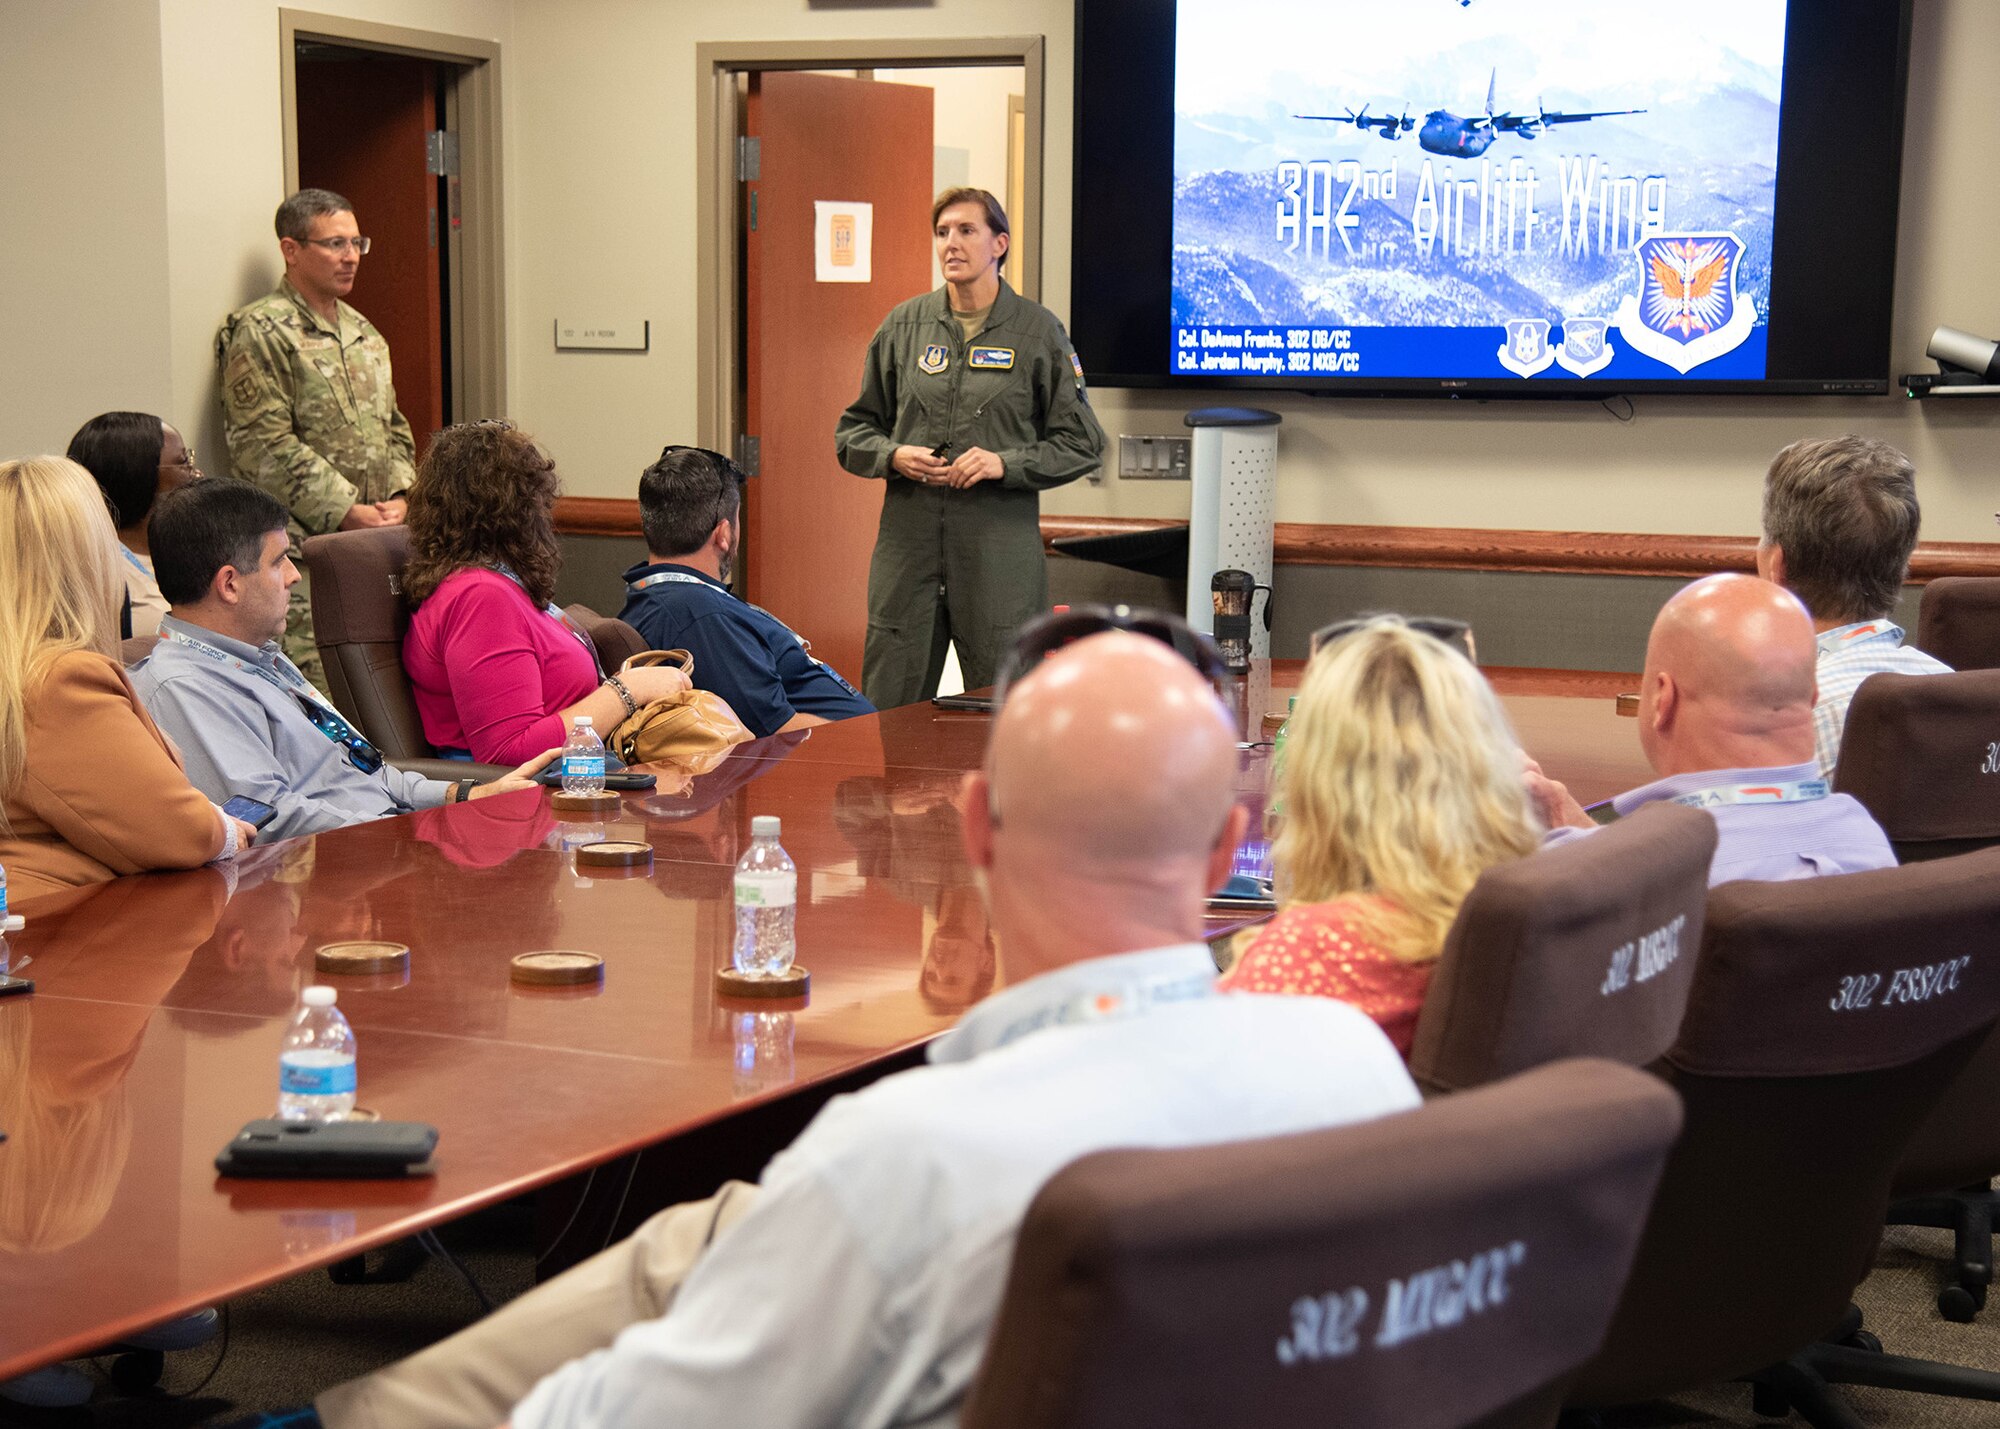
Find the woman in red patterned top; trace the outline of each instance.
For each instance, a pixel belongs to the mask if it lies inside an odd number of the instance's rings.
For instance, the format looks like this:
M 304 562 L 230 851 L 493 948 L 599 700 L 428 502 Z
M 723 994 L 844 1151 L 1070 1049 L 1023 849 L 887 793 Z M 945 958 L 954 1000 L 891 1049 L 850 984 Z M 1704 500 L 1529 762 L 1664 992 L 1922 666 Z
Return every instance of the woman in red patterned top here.
M 1346 1001 L 1374 1018 L 1406 1056 L 1430 975 L 1460 904 L 1485 867 L 1533 852 L 1543 833 L 1523 782 L 1520 750 L 1497 699 L 1472 662 L 1442 641 L 1388 615 L 1364 623 L 1318 652 L 1309 664 L 1289 723 L 1285 759 L 1272 793 L 1285 812 L 1273 855 L 1280 914 L 1254 933 L 1222 985 L 1236 991 L 1322 995 Z

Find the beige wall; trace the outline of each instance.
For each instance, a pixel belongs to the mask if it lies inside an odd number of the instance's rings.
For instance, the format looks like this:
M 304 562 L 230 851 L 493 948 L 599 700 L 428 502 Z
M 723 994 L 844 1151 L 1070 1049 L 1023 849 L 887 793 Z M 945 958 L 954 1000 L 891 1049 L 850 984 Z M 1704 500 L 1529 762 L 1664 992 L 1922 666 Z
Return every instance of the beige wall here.
M 77 426 L 104 410 L 163 411 L 170 397 L 167 244 L 160 127 L 162 92 L 156 8 L 143 0 L 79 0 L 59 5 L 0 0 L 0 315 L 0 456 L 63 450 Z M 89 66 L 50 63 L 51 54 L 91 56 Z
M 549 442 L 576 494 L 623 496 L 660 445 L 695 433 L 695 44 L 710 41 L 1040 34 L 1047 37 L 1045 302 L 1068 313 L 1072 0 L 940 0 L 923 7 L 817 9 L 789 0 L 321 0 L 320 10 L 497 40 L 504 46 L 508 134 L 509 378 L 515 416 Z M 209 344 L 217 320 L 276 276 L 268 216 L 282 193 L 276 0 L 1 0 L 8 27 L 0 78 L 43 103 L 10 103 L 0 158 L 6 193 L 40 193 L 33 236 L 6 225 L 0 295 L 13 345 L 0 394 L 0 436 L 10 452 L 61 444 L 82 417 L 116 403 L 155 407 L 192 427 L 211 463 L 218 453 Z M 1629 425 L 1593 406 L 1360 402 L 1271 397 L 1283 415 L 1281 520 L 1712 533 L 1754 531 L 1759 473 L 1773 449 L 1799 434 L 1854 428 L 1898 442 L 1919 459 L 1931 539 L 1999 538 L 2000 403 L 1642 398 Z M 2000 186 L 1989 181 L 1990 56 L 2000 52 L 2000 5 L 1988 0 L 1917 0 L 1893 367 L 1922 369 L 1924 337 L 1940 321 L 2000 337 L 2000 274 L 1986 237 L 2000 227 Z M 1049 511 L 1184 515 L 1185 486 L 1113 480 L 1054 492 Z M 557 316 L 651 319 L 654 345 L 646 355 L 554 353 L 549 331 Z M 1180 413 L 1202 400 L 1097 388 L 1097 406 L 1109 431 L 1178 432 Z

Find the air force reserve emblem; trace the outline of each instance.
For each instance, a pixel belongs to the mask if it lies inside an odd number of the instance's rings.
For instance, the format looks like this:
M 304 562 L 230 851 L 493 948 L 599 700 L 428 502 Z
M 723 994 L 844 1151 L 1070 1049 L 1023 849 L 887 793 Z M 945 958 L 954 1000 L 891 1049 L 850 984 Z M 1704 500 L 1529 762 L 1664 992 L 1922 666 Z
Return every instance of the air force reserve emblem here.
M 949 358 L 948 348 L 943 344 L 930 344 L 926 348 L 918 364 L 919 369 L 926 374 L 935 374 L 942 371 L 947 366 Z
M 1563 341 L 1556 353 L 1556 361 L 1566 370 L 1580 377 L 1588 377 L 1609 364 L 1616 354 L 1606 339 L 1608 324 L 1603 318 L 1565 318 L 1563 324 Z
M 1512 319 L 1505 322 L 1505 341 L 1496 354 L 1502 365 L 1519 376 L 1530 377 L 1547 369 L 1556 359 L 1548 341 L 1551 323 L 1543 319 Z
M 1660 234 L 1641 241 L 1632 248 L 1640 270 L 1639 293 L 1622 299 L 1614 321 L 1630 347 L 1683 373 L 1739 347 L 1754 329 L 1754 305 L 1737 297 L 1737 274 L 1745 246 L 1732 232 Z

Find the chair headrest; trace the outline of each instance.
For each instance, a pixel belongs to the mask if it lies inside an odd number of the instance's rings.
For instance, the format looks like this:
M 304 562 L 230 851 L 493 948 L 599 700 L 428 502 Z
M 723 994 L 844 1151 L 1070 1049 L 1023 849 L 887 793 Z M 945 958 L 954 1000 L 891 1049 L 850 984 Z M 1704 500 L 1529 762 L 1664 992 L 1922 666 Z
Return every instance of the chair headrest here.
M 1334 1404 L 1343 1423 L 1449 1427 L 1473 1422 L 1566 1375 L 1595 1351 L 1623 1280 L 1664 1158 L 1681 1122 L 1677 1096 L 1651 1076 L 1608 1063 L 1576 1060 L 1355 1127 L 1197 1149 L 1110 1151 L 1084 1158 L 1057 1174 L 1034 1201 L 1023 1226 L 999 1331 L 975 1401 L 1020 1379 L 1070 1375 L 1080 1403 L 1126 1402 L 1138 1412 L 1088 1422 L 1284 1423 L 1317 1421 Z M 1026 1422 L 981 1413 L 979 1423 Z M 1218 1399 L 1237 1407 L 1212 1415 Z
M 1681 1070 L 1700 1075 L 1767 1077 L 1827 1076 L 1900 1067 L 1990 1023 L 2000 1014 L 2000 847 L 1940 860 L 1860 873 L 1777 883 L 1733 882 L 1714 889 L 1685 1019 L 1667 1061 Z
M 1942 577 L 1929 582 L 1921 599 L 1916 646 L 1957 670 L 1980 670 L 2000 666 L 2000 577 Z
M 1879 674 L 1868 677 L 1856 691 L 1845 720 L 1833 785 L 1861 801 L 1894 842 L 2000 837 L 2000 668 L 1952 674 L 1921 675 Z
M 308 537 L 302 548 L 313 587 L 314 632 L 318 644 L 327 647 L 349 644 L 400 643 L 409 624 L 409 613 L 402 594 L 401 578 L 409 556 L 408 527 L 398 525 Z
M 1703 925 L 1709 867 L 1717 839 L 1714 819 L 1702 811 L 1655 803 L 1592 835 L 1486 870 L 1462 906 L 1444 948 L 1417 1024 L 1410 1061 L 1413 1076 L 1429 1090 L 1466 1088 L 1564 1056 L 1603 1056 L 1637 1066 L 1654 1061 L 1672 1042 L 1682 1012 Z

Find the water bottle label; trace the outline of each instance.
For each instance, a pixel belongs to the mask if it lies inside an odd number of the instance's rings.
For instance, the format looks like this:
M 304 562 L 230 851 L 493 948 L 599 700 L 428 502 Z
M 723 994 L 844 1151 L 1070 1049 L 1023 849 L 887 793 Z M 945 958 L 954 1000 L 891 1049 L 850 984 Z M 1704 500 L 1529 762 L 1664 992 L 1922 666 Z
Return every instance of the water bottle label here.
M 737 907 L 770 908 L 790 907 L 795 905 L 797 876 L 792 872 L 740 873 L 735 876 L 734 897 Z
M 605 757 L 599 752 L 594 754 L 582 753 L 565 753 L 562 760 L 562 773 L 565 778 L 590 778 L 601 777 L 605 771 Z
M 290 1058 L 280 1058 L 280 1094 L 317 1095 L 341 1095 L 355 1092 L 357 1085 L 356 1062 L 351 1060 L 319 1065 L 303 1064 Z

